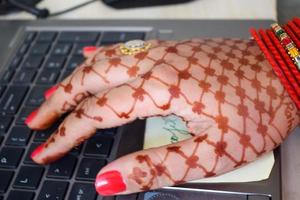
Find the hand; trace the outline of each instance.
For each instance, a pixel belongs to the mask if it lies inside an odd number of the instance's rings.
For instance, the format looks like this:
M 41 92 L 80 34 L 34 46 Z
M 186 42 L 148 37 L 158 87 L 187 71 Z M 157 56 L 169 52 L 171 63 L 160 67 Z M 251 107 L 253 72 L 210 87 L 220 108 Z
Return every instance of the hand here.
M 144 118 L 150 116 L 165 116 L 173 113 L 186 121 L 187 127 L 194 137 L 178 143 L 133 153 L 120 158 L 110 163 L 102 169 L 97 176 L 95 185 L 98 192 L 103 195 L 125 194 L 183 183 L 190 180 L 222 174 L 253 160 L 278 146 L 291 130 L 299 124 L 299 113 L 295 106 L 254 41 L 234 39 L 194 39 L 182 41 L 150 41 L 153 47 L 147 52 L 142 52 L 132 56 L 125 56 L 120 53 L 117 45 L 102 47 L 91 53 L 86 53 L 87 60 L 80 66 L 67 78 L 56 87 L 51 89 L 53 93 L 26 121 L 30 128 L 40 130 L 48 127 L 66 112 L 70 112 L 58 129 L 51 137 L 32 154 L 33 161 L 42 164 L 50 163 L 63 156 L 75 146 L 92 136 L 97 129 L 108 128 L 125 124 L 139 118 Z

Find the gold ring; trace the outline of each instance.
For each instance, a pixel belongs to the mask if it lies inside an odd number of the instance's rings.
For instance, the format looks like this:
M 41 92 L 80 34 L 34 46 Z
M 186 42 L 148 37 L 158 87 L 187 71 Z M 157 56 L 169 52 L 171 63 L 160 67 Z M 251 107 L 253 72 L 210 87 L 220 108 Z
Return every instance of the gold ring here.
M 142 40 L 132 40 L 120 45 L 120 47 L 119 47 L 122 54 L 127 55 L 132 55 L 137 53 L 146 51 L 151 47 L 151 43 L 148 43 Z

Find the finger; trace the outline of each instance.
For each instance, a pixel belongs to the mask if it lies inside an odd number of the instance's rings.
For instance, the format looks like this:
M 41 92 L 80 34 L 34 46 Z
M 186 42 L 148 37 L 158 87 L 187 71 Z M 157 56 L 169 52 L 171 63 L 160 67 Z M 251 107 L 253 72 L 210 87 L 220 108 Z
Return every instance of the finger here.
M 88 46 L 83 48 L 83 55 L 89 62 L 89 60 L 93 62 L 97 61 L 98 60 L 109 58 L 122 56 L 122 54 L 119 49 L 120 44 L 111 44 L 113 45 L 99 46 L 101 47 L 92 46 Z
M 165 146 L 136 152 L 117 159 L 101 169 L 96 178 L 95 185 L 97 192 L 102 196 L 126 194 L 150 190 L 168 186 L 178 185 L 190 181 L 219 175 L 230 171 L 256 159 L 260 154 L 252 153 L 249 146 L 244 154 L 240 137 L 227 136 L 230 140 L 215 139 L 216 132 L 208 131 L 208 132 L 184 141 L 178 143 Z M 267 152 L 274 148 L 274 145 L 268 145 L 266 151 Z
M 224 162 L 221 163 L 216 170 L 211 171 L 211 170 L 215 156 L 214 148 L 208 145 L 209 139 L 207 134 L 181 142 L 157 148 L 153 148 L 146 150 L 136 152 L 122 157 L 108 164 L 108 165 L 101 169 L 96 178 L 95 185 L 97 192 L 102 196 L 126 194 L 144 191 L 157 188 L 185 183 L 186 181 L 198 179 L 211 176 L 217 173 L 223 173 L 231 169 L 232 165 L 224 159 Z
M 154 47 L 148 52 L 142 52 L 133 56 L 123 56 L 119 58 L 112 58 L 95 61 L 92 66 L 85 63 L 76 70 L 72 75 L 67 78 L 54 89 L 51 89 L 51 95 L 47 95 L 48 99 L 41 106 L 41 107 L 27 118 L 26 123 L 30 128 L 39 130 L 47 128 L 64 113 L 72 110 L 84 99 L 92 94 L 95 94 L 103 90 L 117 86 L 134 79 L 150 70 L 153 66 L 155 62 L 152 58 L 158 58 L 162 55 L 162 51 L 166 47 L 154 46 L 159 44 L 157 41 L 152 41 Z
M 94 55 L 94 54 L 97 49 L 97 47 L 95 46 L 87 46 L 83 48 L 82 53 L 83 51 L 83 56 L 86 58 L 88 58 Z
M 63 156 L 75 146 L 79 145 L 84 140 L 92 136 L 97 129 L 101 129 L 113 127 L 125 124 L 134 120 L 137 118 L 143 118 L 149 115 L 167 115 L 174 111 L 170 109 L 166 109 L 162 107 L 157 107 L 157 103 L 153 103 L 153 101 L 162 102 L 162 105 L 166 104 L 168 100 L 164 96 L 163 92 L 146 86 L 143 92 L 139 86 L 144 82 L 140 79 L 129 84 L 125 84 L 121 86 L 101 92 L 95 96 L 87 98 L 77 106 L 76 110 L 71 113 L 64 121 L 57 130 L 47 141 L 47 142 L 37 149 L 32 155 L 33 160 L 38 163 L 43 164 L 51 162 Z M 151 93 L 155 98 L 147 95 Z

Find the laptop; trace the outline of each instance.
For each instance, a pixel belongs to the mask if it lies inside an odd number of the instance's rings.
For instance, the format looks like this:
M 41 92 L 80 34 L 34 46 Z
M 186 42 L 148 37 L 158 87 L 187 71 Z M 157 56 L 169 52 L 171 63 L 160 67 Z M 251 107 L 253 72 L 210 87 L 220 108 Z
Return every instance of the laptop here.
M 77 200 L 134 200 L 175 199 L 254 200 L 278 200 L 282 197 L 280 148 L 275 150 L 276 161 L 269 179 L 263 181 L 247 183 L 209 183 L 203 184 L 189 183 L 174 187 L 169 187 L 141 193 L 121 196 L 105 197 L 97 195 L 94 186 L 95 176 L 102 166 L 121 156 L 141 149 L 143 145 L 145 122 L 138 120 L 130 124 L 115 128 L 97 131 L 95 135 L 78 147 L 73 149 L 69 154 L 60 160 L 50 165 L 40 166 L 33 163 L 29 156 L 33 149 L 46 140 L 59 124 L 57 123 L 47 130 L 38 132 L 30 130 L 23 124 L 26 116 L 44 101 L 43 93 L 48 88 L 57 83 L 70 74 L 75 67 L 83 61 L 82 50 L 83 46 L 98 45 L 106 45 L 136 39 L 146 40 L 155 38 L 167 40 L 172 39 L 184 39 L 194 37 L 228 37 L 249 38 L 248 27 L 267 28 L 272 21 L 235 21 L 161 20 L 157 21 L 153 20 L 99 20 L 95 21 L 0 21 L 0 144 L 0 199 L 15 200 L 60 200 L 64 199 Z

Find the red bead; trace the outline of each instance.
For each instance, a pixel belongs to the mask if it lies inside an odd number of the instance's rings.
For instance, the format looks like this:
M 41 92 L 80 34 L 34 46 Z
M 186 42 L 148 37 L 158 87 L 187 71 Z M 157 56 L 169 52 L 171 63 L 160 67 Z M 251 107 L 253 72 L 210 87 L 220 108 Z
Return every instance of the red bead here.
M 293 41 L 289 38 L 287 37 L 283 39 L 282 39 L 281 43 L 285 46 L 292 42 Z

